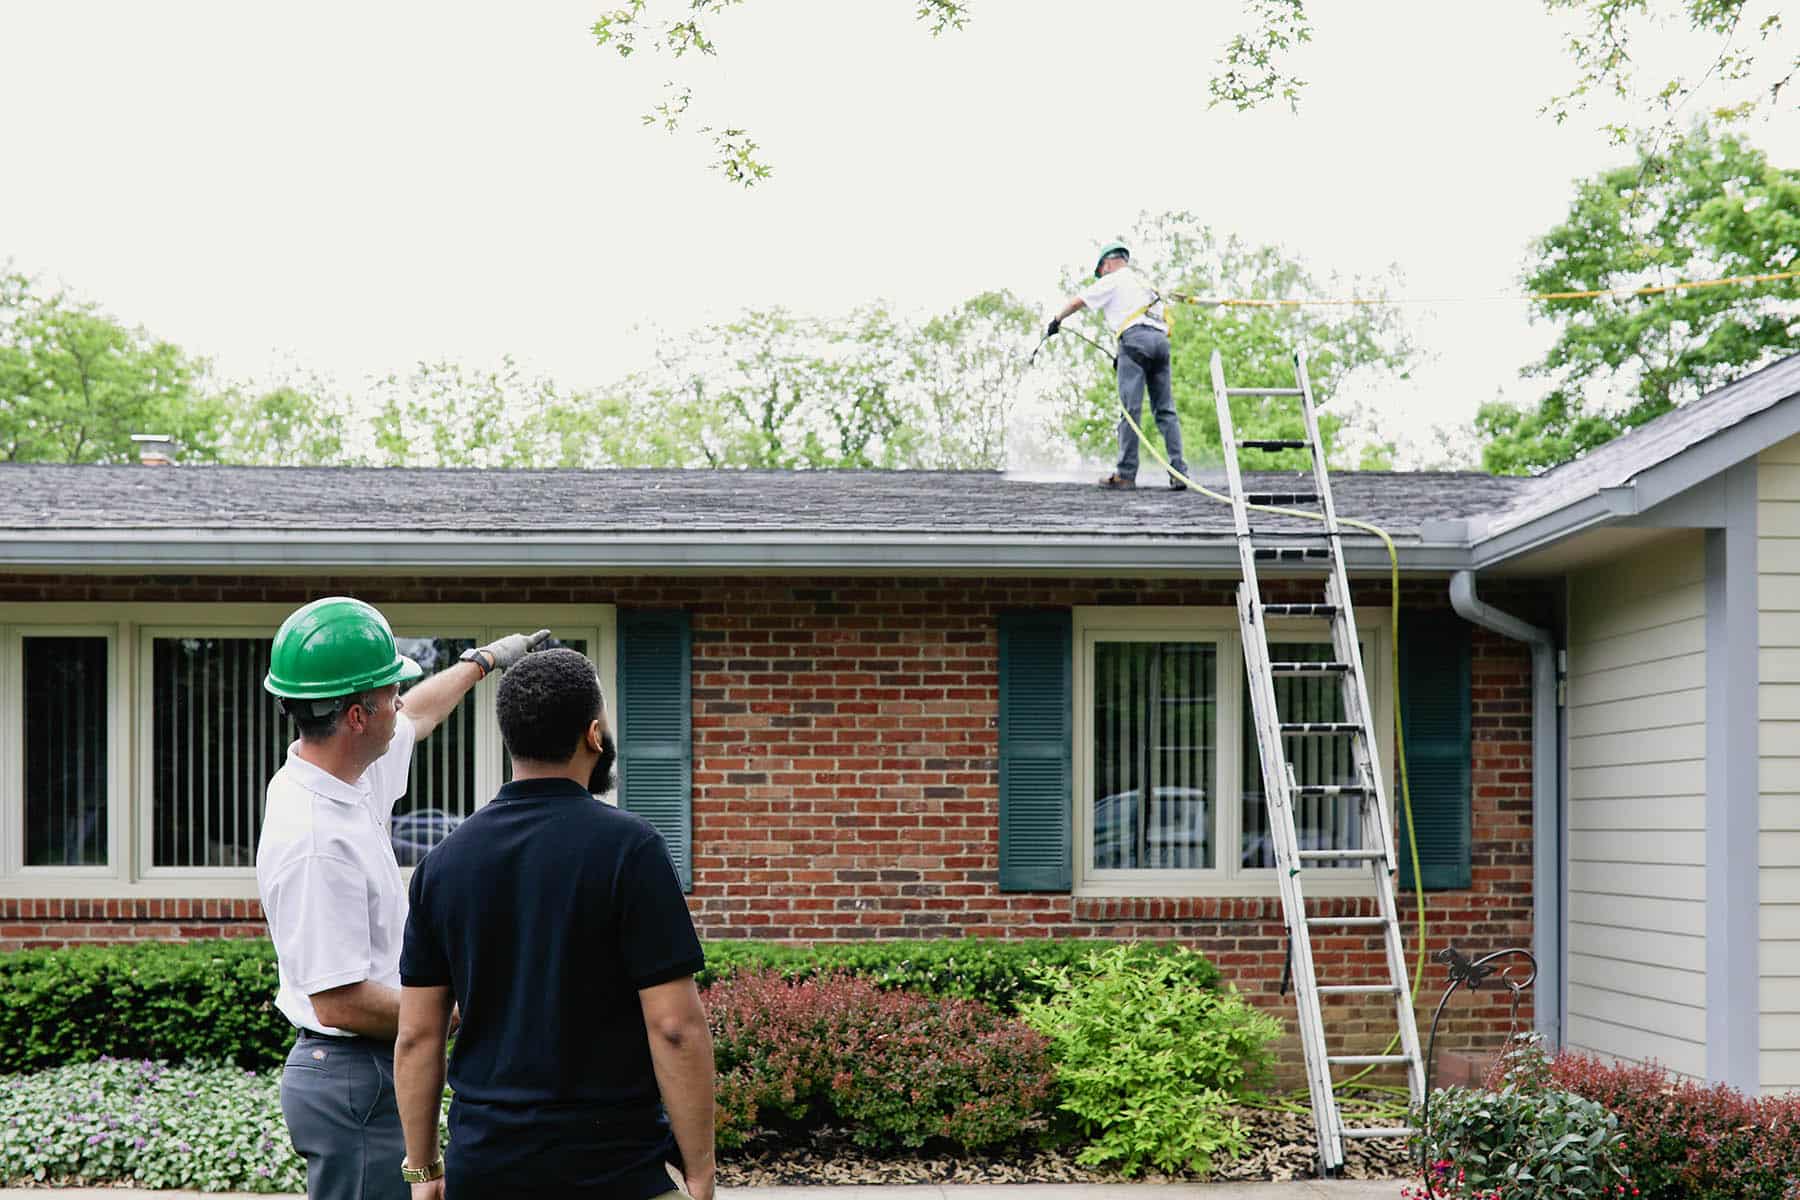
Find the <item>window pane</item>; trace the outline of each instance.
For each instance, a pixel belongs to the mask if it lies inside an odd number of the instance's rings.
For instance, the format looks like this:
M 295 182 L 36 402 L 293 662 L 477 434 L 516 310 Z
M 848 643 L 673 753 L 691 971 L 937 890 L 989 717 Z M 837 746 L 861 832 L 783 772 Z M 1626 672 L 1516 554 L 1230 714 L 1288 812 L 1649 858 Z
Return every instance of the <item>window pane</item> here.
M 253 867 L 268 780 L 284 761 L 291 734 L 287 719 L 261 685 L 269 666 L 270 638 L 179 637 L 154 639 L 152 657 L 152 863 L 159 867 Z
M 586 656 L 588 652 L 588 643 L 586 639 L 576 638 L 561 640 L 553 637 L 543 648 L 568 648 Z M 502 745 L 502 761 L 503 781 L 509 781 L 513 778 L 511 756 Z M 603 697 L 608 706 L 609 721 L 617 719 L 610 707 L 615 701 L 614 697 Z
M 102 637 L 26 637 L 22 639 L 23 692 L 24 860 L 25 866 L 105 866 L 107 859 L 108 743 L 108 640 Z
M 476 707 L 471 696 L 467 696 L 414 751 L 407 793 L 395 804 L 390 834 L 397 861 L 402 867 L 414 865 L 476 808 L 475 748 L 476 744 Z M 398 651 L 420 664 L 425 679 L 456 664 L 461 654 L 478 643 L 471 637 L 396 638 Z
M 1272 868 L 1275 864 L 1253 713 L 1246 683 L 1241 700 L 1243 741 L 1241 750 L 1242 866 L 1250 868 Z M 1361 847 L 1360 803 L 1352 798 L 1307 798 L 1296 804 L 1296 827 L 1300 849 L 1352 849 Z M 1333 735 L 1283 739 L 1299 785 L 1355 785 L 1357 778 L 1351 738 Z M 1273 680 L 1279 714 L 1284 723 L 1345 721 L 1339 678 L 1278 676 Z M 1329 643 L 1270 643 L 1272 661 L 1331 661 L 1336 653 Z
M 1207 793 L 1216 766 L 1216 648 L 1210 643 L 1164 642 L 1101 642 L 1094 650 L 1093 726 L 1095 735 L 1093 790 L 1094 801 L 1094 869 L 1200 869 L 1214 866 L 1213 812 Z

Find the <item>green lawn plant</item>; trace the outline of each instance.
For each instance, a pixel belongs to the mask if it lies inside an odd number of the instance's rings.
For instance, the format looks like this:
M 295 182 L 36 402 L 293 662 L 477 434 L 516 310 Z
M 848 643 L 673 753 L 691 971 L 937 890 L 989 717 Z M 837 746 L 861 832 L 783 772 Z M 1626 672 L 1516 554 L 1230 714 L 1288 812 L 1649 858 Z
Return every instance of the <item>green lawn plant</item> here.
M 229 1067 L 168 1067 L 154 1062 L 107 1059 L 26 1075 L 0 1076 L 0 1184 L 134 1181 L 142 1187 L 212 1191 L 303 1192 L 305 1167 L 291 1147 L 279 1104 L 279 1073 L 253 1073 Z
M 1637 1194 L 1625 1165 L 1625 1143 L 1618 1118 L 1602 1104 L 1555 1086 L 1541 1042 L 1533 1034 L 1515 1040 L 1484 1088 L 1444 1088 L 1433 1094 L 1425 1152 L 1431 1186 L 1409 1188 L 1406 1194 L 1419 1200 L 1455 1197 L 1459 1200 L 1592 1200 Z
M 1164 952 L 1147 946 L 1127 944 L 1092 952 L 1079 970 L 1057 965 L 1036 972 L 1049 997 L 1023 1004 L 1019 1017 L 1050 1039 L 1056 1069 L 1060 1109 L 1072 1120 L 1073 1132 L 1087 1142 L 1077 1157 L 1083 1165 L 1113 1168 L 1130 1177 L 1149 1170 L 1208 1172 L 1217 1156 L 1234 1157 L 1245 1149 L 1244 1127 L 1226 1110 L 1267 1071 L 1269 1044 L 1282 1032 L 1278 1020 L 1249 1006 L 1234 990 L 1216 987 L 1217 972 L 1204 957 L 1182 948 Z

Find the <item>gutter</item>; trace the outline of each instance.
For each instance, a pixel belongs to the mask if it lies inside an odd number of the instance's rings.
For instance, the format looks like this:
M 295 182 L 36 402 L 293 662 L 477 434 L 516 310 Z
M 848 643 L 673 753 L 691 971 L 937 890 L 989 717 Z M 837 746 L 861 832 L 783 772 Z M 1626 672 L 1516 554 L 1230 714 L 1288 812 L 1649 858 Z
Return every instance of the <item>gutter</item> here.
M 189 530 L 0 530 L 0 569 L 143 569 L 161 572 L 195 568 L 250 570 L 370 568 L 380 570 L 516 575 L 522 571 L 559 570 L 587 573 L 665 571 L 914 571 L 1071 573 L 1240 571 L 1237 543 L 1230 533 L 1203 536 L 946 534 L 926 531 L 866 532 L 723 531 L 712 533 L 543 532 L 504 534 L 434 531 Z M 1401 545 L 1404 570 L 1430 572 L 1465 569 L 1472 565 L 1467 545 L 1422 541 Z M 1344 558 L 1351 571 L 1387 572 L 1387 554 L 1373 539 L 1346 539 Z
M 1559 763 L 1559 703 L 1555 640 L 1552 634 L 1490 606 L 1477 597 L 1475 572 L 1461 569 L 1450 580 L 1450 600 L 1455 611 L 1469 622 L 1530 646 L 1532 655 L 1533 859 L 1532 891 L 1534 919 L 1532 950 L 1538 967 L 1534 1000 L 1534 1027 L 1553 1049 L 1562 1047 L 1566 1001 L 1564 991 L 1563 854 L 1564 846 Z

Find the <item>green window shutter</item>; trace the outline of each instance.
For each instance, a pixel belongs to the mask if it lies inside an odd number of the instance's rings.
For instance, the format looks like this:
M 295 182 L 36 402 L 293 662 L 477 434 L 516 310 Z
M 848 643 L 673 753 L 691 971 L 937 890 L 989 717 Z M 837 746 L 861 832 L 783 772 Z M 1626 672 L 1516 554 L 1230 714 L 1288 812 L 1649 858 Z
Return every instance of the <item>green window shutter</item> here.
M 1400 703 L 1413 819 L 1416 827 L 1423 891 L 1463 889 L 1471 887 L 1471 654 L 1469 625 L 1453 613 L 1406 613 L 1401 630 Z M 1401 889 L 1414 889 L 1412 863 L 1403 807 L 1397 849 Z
M 1000 814 L 999 884 L 1002 891 L 1070 891 L 1072 886 L 1071 818 L 1072 814 L 1072 629 L 1070 612 L 1037 610 L 1002 613 L 999 619 L 999 768 Z
M 691 638 L 689 616 L 683 611 L 629 610 L 618 613 L 619 700 L 617 708 L 620 807 L 648 819 L 664 839 L 684 889 L 692 890 L 692 829 Z

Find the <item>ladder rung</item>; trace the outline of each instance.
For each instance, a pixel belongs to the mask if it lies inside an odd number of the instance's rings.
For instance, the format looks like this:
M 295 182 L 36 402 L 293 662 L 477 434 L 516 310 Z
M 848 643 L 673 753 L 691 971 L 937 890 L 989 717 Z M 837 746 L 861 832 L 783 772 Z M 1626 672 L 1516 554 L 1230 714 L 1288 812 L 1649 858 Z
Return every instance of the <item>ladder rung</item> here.
M 1319 498 L 1316 492 L 1251 492 L 1245 494 L 1245 499 L 1249 504 L 1268 505 L 1287 505 L 1317 502 Z
M 1343 1138 L 1362 1140 L 1395 1137 L 1410 1137 L 1418 1132 L 1417 1128 L 1409 1126 L 1393 1126 L 1391 1127 L 1377 1127 L 1343 1128 L 1342 1133 Z
M 1227 388 L 1227 394 L 1233 396 L 1269 397 L 1286 396 L 1300 396 L 1303 392 L 1298 388 Z
M 1382 985 L 1319 985 L 1317 990 L 1321 995 L 1338 994 L 1393 994 L 1399 990 L 1397 985 L 1390 984 Z
M 1327 1055 L 1327 1061 L 1333 1065 L 1375 1065 L 1412 1063 L 1412 1056 L 1407 1054 L 1379 1054 L 1375 1055 Z
M 1377 916 L 1352 916 L 1324 917 L 1310 916 L 1305 919 L 1308 926 L 1325 927 L 1373 927 L 1385 925 L 1387 919 Z
M 1310 444 L 1304 439 L 1247 439 L 1238 443 L 1240 448 L 1270 451 L 1307 448 Z
M 1354 849 L 1356 850 L 1301 850 L 1297 852 L 1297 858 L 1302 861 L 1332 861 L 1339 860 L 1348 861 L 1355 860 L 1370 861 L 1386 859 L 1385 852 L 1378 850 Z
M 1293 789 L 1294 795 L 1311 798 L 1335 798 L 1368 795 L 1368 789 L 1360 785 L 1298 785 Z
M 1254 547 L 1254 558 L 1260 561 L 1282 561 L 1327 560 L 1332 556 L 1329 547 Z
M 1276 661 L 1269 664 L 1271 675 L 1334 675 L 1348 672 L 1351 665 L 1347 662 L 1308 662 Z
M 1264 616 L 1281 616 L 1330 617 L 1335 616 L 1338 610 L 1337 605 L 1320 603 L 1278 603 L 1263 605 Z
M 1281 733 L 1285 736 L 1322 736 L 1357 735 L 1363 732 L 1361 725 L 1351 722 L 1304 722 L 1300 723 L 1285 723 L 1280 726 Z

